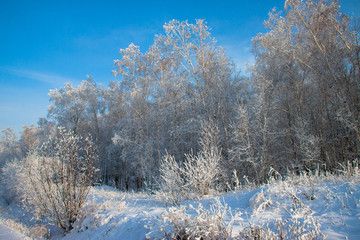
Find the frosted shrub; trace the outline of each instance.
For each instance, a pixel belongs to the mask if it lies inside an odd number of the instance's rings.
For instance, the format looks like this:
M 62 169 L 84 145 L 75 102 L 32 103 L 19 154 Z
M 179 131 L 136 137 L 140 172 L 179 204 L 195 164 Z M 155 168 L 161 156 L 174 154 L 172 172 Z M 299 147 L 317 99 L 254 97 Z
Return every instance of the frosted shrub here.
M 338 171 L 346 177 L 348 178 L 357 179 L 359 180 L 360 174 L 359 160 L 357 159 L 352 161 L 348 161 L 346 164 L 342 164 L 340 163 L 338 164 L 342 167 Z
M 324 237 L 320 229 L 320 225 L 316 220 L 315 218 L 311 216 L 311 215 L 300 218 L 296 216 L 295 212 L 290 219 L 279 223 L 277 231 L 278 236 L 282 236 L 285 239 L 323 239 Z
M 188 189 L 188 192 L 194 194 L 194 196 L 202 196 L 210 194 L 215 188 L 214 184 L 216 176 L 218 172 L 218 163 L 219 159 L 217 155 L 214 154 L 213 156 L 207 157 L 201 154 L 197 156 L 188 155 L 186 161 L 182 170 L 187 181 L 186 185 L 186 189 Z
M 14 161 L 7 162 L 1 170 L 0 175 L 0 194 L 8 204 L 9 204 L 14 201 L 20 200 L 19 198 L 19 194 L 18 187 L 22 187 L 18 185 L 19 181 L 17 177 L 20 171 L 21 167 L 20 162 L 16 160 L 12 160 Z
M 85 201 L 94 176 L 94 162 L 97 157 L 95 149 L 92 142 L 89 138 L 83 139 L 77 136 L 73 133 L 65 130 L 63 128 L 59 128 L 57 137 L 46 144 L 43 149 L 32 153 L 25 159 L 23 168 L 21 175 L 24 202 L 34 209 L 37 215 L 46 217 L 51 221 L 57 224 L 66 231 L 71 230 Z
M 202 136 L 200 142 L 202 150 L 196 155 L 187 155 L 182 171 L 184 176 L 186 180 L 186 187 L 189 193 L 193 193 L 196 196 L 202 196 L 210 194 L 215 188 L 215 183 L 220 172 L 221 151 L 218 147 L 219 138 L 218 140 L 219 130 L 212 121 L 208 121 L 203 123 L 202 130 Z
M 316 181 L 316 175 L 311 175 L 304 174 L 300 175 L 289 175 L 287 180 L 272 180 L 271 184 L 267 185 L 265 189 L 254 196 L 251 200 L 251 206 L 253 210 L 253 217 L 264 222 L 269 226 L 259 225 L 261 229 L 261 234 L 266 234 L 266 237 L 259 238 L 269 239 L 322 239 L 323 235 L 321 231 L 321 226 L 313 211 L 306 203 L 316 198 L 315 193 L 314 195 L 315 190 L 312 181 Z M 274 219 L 268 218 L 268 214 L 274 212 L 281 212 L 287 216 L 276 220 Z M 321 191 L 323 190 L 317 189 L 316 191 Z M 271 235 L 276 237 L 272 238 Z
M 232 231 L 232 217 L 231 212 L 227 205 L 223 205 L 218 201 L 213 205 L 211 206 L 209 210 L 205 209 L 200 203 L 196 208 L 191 205 L 189 207 L 171 208 L 163 215 L 164 221 L 171 224 L 171 233 L 165 233 L 166 239 L 183 239 L 189 240 L 194 239 L 213 240 L 230 239 Z
M 181 170 L 178 164 L 173 156 L 166 154 L 162 160 L 160 168 L 161 180 L 161 186 L 162 192 L 159 193 L 160 197 L 166 201 L 172 204 L 179 204 L 182 199 L 184 199 L 186 193 L 184 191 L 184 181 L 181 175 Z
M 163 194 L 165 199 L 172 203 L 178 204 L 183 198 L 197 198 L 212 193 L 216 188 L 215 184 L 220 172 L 221 151 L 218 147 L 218 137 L 219 131 L 212 121 L 203 122 L 202 131 L 202 136 L 200 143 L 202 150 L 196 155 L 191 154 L 187 155 L 183 166 L 179 166 L 174 157 L 168 154 L 164 157 L 160 168 L 161 180 L 161 190 L 160 195 Z
M 284 239 L 280 234 L 277 239 L 276 235 L 268 228 L 264 228 L 259 226 L 254 225 L 250 225 L 250 226 L 243 228 L 242 231 L 233 239 L 246 240 L 267 240 Z
M 46 226 L 44 225 L 37 225 L 30 229 L 30 236 L 34 238 L 35 239 L 50 239 L 50 233 Z

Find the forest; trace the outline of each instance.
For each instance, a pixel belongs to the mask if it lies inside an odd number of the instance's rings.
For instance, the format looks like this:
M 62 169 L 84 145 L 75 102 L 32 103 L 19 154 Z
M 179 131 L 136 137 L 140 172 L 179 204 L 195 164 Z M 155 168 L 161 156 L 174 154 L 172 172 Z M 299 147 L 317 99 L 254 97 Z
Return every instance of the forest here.
M 336 175 L 341 166 L 353 167 L 360 156 L 360 68 L 359 21 L 342 13 L 338 2 L 333 0 L 287 0 L 282 11 L 271 10 L 265 24 L 267 31 L 256 35 L 252 41 L 252 51 L 255 61 L 248 69 L 248 73 L 240 72 L 233 61 L 218 44 L 205 20 L 185 21 L 173 20 L 164 24 L 162 32 L 155 36 L 151 46 L 145 51 L 140 51 L 140 47 L 132 43 L 126 48 L 120 50 L 118 59 L 114 59 L 113 80 L 107 86 L 99 85 L 91 75 L 77 86 L 67 82 L 63 87 L 49 90 L 48 117 L 39 119 L 38 124 L 24 127 L 19 139 L 13 130 L 7 128 L 1 132 L 0 145 L 0 171 L 4 196 L 10 203 L 14 199 L 26 199 L 26 203 L 48 216 L 56 216 L 55 222 L 66 231 L 71 231 L 91 186 L 108 185 L 125 192 L 143 192 L 160 194 L 172 204 L 178 204 L 183 200 L 232 191 L 240 186 L 266 184 L 268 179 L 321 171 Z

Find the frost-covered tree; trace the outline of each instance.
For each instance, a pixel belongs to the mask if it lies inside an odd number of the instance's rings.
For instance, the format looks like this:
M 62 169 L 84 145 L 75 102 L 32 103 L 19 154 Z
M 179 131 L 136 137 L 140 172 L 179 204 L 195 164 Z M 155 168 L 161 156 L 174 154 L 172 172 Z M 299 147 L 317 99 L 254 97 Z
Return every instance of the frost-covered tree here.
M 262 168 L 259 159 L 254 156 L 255 152 L 252 140 L 253 135 L 251 131 L 248 112 L 247 107 L 243 104 L 238 104 L 237 114 L 235 120 L 230 127 L 232 134 L 231 133 L 232 146 L 229 150 L 229 159 L 231 168 L 229 168 L 228 176 L 234 175 L 234 172 L 241 177 L 246 176 L 255 181 L 259 181 L 260 169 Z
M 33 150 L 37 147 L 41 145 L 44 142 L 40 142 L 41 139 L 40 138 L 38 135 L 38 133 L 39 129 L 37 127 L 33 126 L 24 126 L 23 129 L 21 136 L 20 141 L 21 146 L 23 155 L 26 156 L 29 151 Z
M 260 130 L 264 136 L 256 142 L 260 143 L 262 155 L 265 162 L 283 172 L 289 167 L 296 168 L 302 168 L 305 158 L 313 160 L 306 162 L 313 165 L 319 162 L 323 163 L 331 170 L 341 162 L 356 158 L 359 142 L 356 138 L 356 130 L 347 127 L 344 118 L 339 118 L 339 109 L 345 109 L 355 119 L 359 118 L 359 103 L 360 89 L 358 84 L 359 74 L 358 33 L 350 30 L 348 17 L 339 11 L 338 1 L 290 0 L 285 3 L 284 14 L 272 10 L 266 25 L 269 29 L 268 33 L 258 35 L 254 40 L 254 49 L 256 60 L 253 77 L 257 94 L 262 106 L 257 114 L 261 124 L 264 128 Z M 298 129 L 304 126 L 298 122 L 306 123 L 306 131 L 300 130 L 303 134 L 306 133 L 307 137 L 301 136 Z M 312 157 L 304 157 L 309 156 L 311 147 Z
M 268 31 L 255 37 L 253 43 L 255 63 L 248 77 L 243 77 L 237 73 L 231 60 L 213 38 L 205 21 L 200 19 L 194 22 L 173 20 L 164 24 L 162 33 L 158 34 L 148 49 L 143 51 L 135 44 L 131 43 L 127 48 L 121 49 L 119 58 L 115 60 L 114 79 L 107 88 L 99 86 L 90 78 L 76 86 L 67 83 L 63 88 L 50 91 L 50 103 L 48 119 L 44 125 L 24 131 L 21 141 L 23 152 L 32 144 L 40 145 L 48 135 L 53 135 L 54 126 L 64 126 L 82 136 L 92 135 L 101 159 L 99 166 L 103 183 L 112 184 L 126 190 L 135 189 L 139 190 L 155 186 L 161 179 L 161 160 L 166 153 L 174 157 L 179 166 L 187 165 L 192 168 L 205 159 L 220 159 L 217 182 L 230 181 L 234 168 L 239 176 L 248 175 L 249 179 L 258 183 L 265 181 L 269 169 L 273 168 L 283 174 L 289 169 L 310 168 L 319 163 L 333 170 L 339 163 L 358 158 L 360 146 L 359 133 L 360 104 L 359 63 L 359 33 L 350 29 L 349 18 L 340 12 L 338 2 L 321 0 L 287 0 L 283 12 L 271 11 L 265 25 Z M 204 144 L 197 140 L 202 137 L 202 122 L 209 119 L 216 127 L 218 152 L 204 148 Z M 204 156 L 208 151 L 214 155 Z M 243 107 L 238 107 L 240 101 Z
M 104 94 L 102 87 L 98 86 L 90 75 L 86 80 L 82 81 L 77 87 L 67 82 L 63 88 L 50 90 L 49 94 L 50 98 L 50 105 L 48 111 L 48 117 L 52 120 L 59 126 L 72 130 L 76 134 L 85 137 L 90 134 L 95 144 L 96 144 L 101 161 L 99 163 L 102 167 L 99 166 L 103 173 L 103 175 L 107 168 L 106 161 L 106 146 L 111 142 L 110 137 L 106 135 L 105 127 L 103 121 L 103 117 L 105 109 Z
M 8 162 L 13 160 L 15 159 L 19 159 L 22 157 L 21 146 L 17 138 L 15 133 L 13 129 L 7 128 L 9 129 L 2 130 L 0 134 L 0 168 Z
M 151 181 L 152 177 L 158 175 L 159 165 L 159 160 L 166 150 L 180 162 L 184 162 L 186 153 L 193 151 L 197 153 L 200 149 L 198 142 L 201 130 L 201 121 L 211 118 L 219 128 L 219 145 L 225 146 L 228 139 L 226 128 L 234 111 L 231 103 L 238 93 L 233 90 L 238 88 L 237 81 L 232 81 L 232 66 L 223 49 L 217 46 L 209 31 L 205 21 L 199 20 L 194 23 L 174 20 L 164 24 L 164 33 L 156 36 L 154 42 L 146 52 L 142 53 L 137 45 L 131 44 L 127 48 L 120 51 L 122 57 L 115 61 L 116 68 L 114 72 L 119 81 L 117 95 L 112 92 L 112 96 L 121 96 L 122 103 L 117 106 L 122 106 L 122 110 L 116 109 L 119 113 L 124 113 L 118 121 L 114 134 L 117 140 L 113 149 L 122 154 L 121 160 L 126 165 L 131 166 L 131 170 L 121 173 L 122 176 L 130 174 L 141 181 Z M 113 101 L 119 102 L 120 98 L 116 97 Z M 133 168 L 137 173 L 132 173 Z
M 97 86 L 95 82 L 90 75 L 87 80 L 82 81 L 78 87 L 74 87 L 71 83 L 66 83 L 63 88 L 50 90 L 49 94 L 50 98 L 50 105 L 48 111 L 49 118 L 54 120 L 61 126 L 71 129 L 78 134 L 91 133 L 95 140 L 99 139 L 100 132 L 99 119 L 104 109 L 103 97 L 101 88 Z

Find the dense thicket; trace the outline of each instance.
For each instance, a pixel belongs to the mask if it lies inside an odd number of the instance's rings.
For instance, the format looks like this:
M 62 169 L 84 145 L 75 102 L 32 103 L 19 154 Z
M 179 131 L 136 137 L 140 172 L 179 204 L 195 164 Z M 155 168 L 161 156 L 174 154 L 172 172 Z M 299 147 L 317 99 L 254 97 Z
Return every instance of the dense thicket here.
M 338 1 L 312 0 L 287 0 L 283 12 L 272 11 L 266 23 L 267 32 L 256 36 L 253 41 L 254 64 L 249 77 L 240 77 L 231 61 L 216 43 L 204 21 L 198 20 L 194 23 L 174 20 L 164 25 L 164 33 L 156 36 L 153 43 L 146 52 L 141 52 L 139 47 L 133 44 L 120 51 L 120 58 L 115 60 L 114 79 L 107 87 L 99 87 L 91 77 L 77 86 L 67 84 L 62 88 L 49 91 L 50 101 L 48 119 L 40 119 L 38 127 L 25 127 L 20 141 L 14 141 L 11 131 L 5 131 L 0 146 L 2 158 L 22 158 L 30 150 L 46 141 L 55 131 L 57 125 L 70 129 L 80 136 L 91 134 L 99 152 L 100 181 L 111 183 L 122 189 L 140 189 L 158 185 L 163 169 L 160 165 L 165 154 L 167 162 L 176 162 L 180 168 L 191 162 L 188 155 L 202 160 L 211 153 L 204 153 L 204 123 L 211 123 L 212 127 L 208 132 L 216 132 L 216 150 L 219 155 L 216 182 L 230 183 L 235 169 L 238 176 L 245 176 L 258 183 L 264 181 L 271 167 L 284 175 L 288 169 L 307 169 L 317 165 L 332 171 L 340 163 L 359 158 L 360 150 L 360 53 L 358 30 L 352 28 L 348 17 L 340 13 Z

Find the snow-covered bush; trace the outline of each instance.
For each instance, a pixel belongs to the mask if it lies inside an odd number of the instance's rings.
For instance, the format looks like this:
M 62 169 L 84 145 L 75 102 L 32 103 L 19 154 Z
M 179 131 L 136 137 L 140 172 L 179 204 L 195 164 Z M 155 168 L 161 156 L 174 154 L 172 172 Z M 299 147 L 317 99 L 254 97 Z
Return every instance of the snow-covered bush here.
M 168 202 L 172 204 L 179 204 L 181 200 L 182 200 L 186 197 L 186 193 L 184 190 L 184 180 L 181 175 L 181 170 L 178 164 L 173 156 L 166 154 L 162 160 L 160 168 L 161 180 L 161 187 L 160 185 L 162 191 L 158 193 L 161 198 Z
M 204 208 L 202 204 L 199 204 L 196 208 L 191 205 L 189 207 L 171 208 L 163 215 L 163 218 L 166 223 L 170 223 L 171 227 L 170 232 L 164 232 L 167 239 L 184 239 L 190 240 L 194 239 L 213 240 L 221 240 L 230 239 L 232 232 L 233 217 L 231 211 L 227 205 L 217 201 L 215 204 L 211 205 L 209 209 Z
M 268 237 L 262 237 L 259 239 L 322 239 L 323 235 L 320 229 L 321 225 L 316 216 L 314 216 L 314 212 L 308 205 L 308 201 L 312 201 L 316 198 L 315 191 L 321 192 L 322 195 L 329 190 L 325 189 L 315 189 L 314 183 L 319 183 L 319 175 L 311 175 L 303 174 L 301 175 L 289 175 L 286 180 L 279 179 L 273 180 L 258 193 L 251 198 L 250 203 L 252 210 L 252 217 L 254 220 L 254 225 L 261 230 L 258 234 L 264 234 Z M 274 217 L 274 212 L 277 213 Z M 281 212 L 281 218 L 279 214 Z
M 22 187 L 23 186 L 19 185 L 18 175 L 21 169 L 21 162 L 17 160 L 13 160 L 13 161 L 8 162 L 1 168 L 0 177 L 0 194 L 8 204 L 9 204 L 14 201 L 20 200 L 19 191 L 18 187 Z
M 243 228 L 242 231 L 233 239 L 244 240 L 267 240 L 284 239 L 280 234 L 277 239 L 276 235 L 268 228 L 263 228 L 259 226 L 254 225 L 250 225 L 250 226 Z
M 202 136 L 200 141 L 201 151 L 196 155 L 190 154 L 186 155 L 186 159 L 183 166 L 179 166 L 174 157 L 167 154 L 163 159 L 160 167 L 161 181 L 161 190 L 160 195 L 163 194 L 165 198 L 172 203 L 178 203 L 185 198 L 197 198 L 214 192 L 216 188 L 216 180 L 220 173 L 221 152 L 218 146 L 219 138 L 218 140 L 219 131 L 215 124 L 211 121 L 207 121 L 203 123 L 202 130 Z
M 29 234 L 32 238 L 37 239 L 49 239 L 50 237 L 50 233 L 48 228 L 44 225 L 36 225 L 30 229 L 30 234 Z
M 220 172 L 221 151 L 218 146 L 219 144 L 219 130 L 215 124 L 211 121 L 207 121 L 203 123 L 202 130 L 202 134 L 200 142 L 201 150 L 196 156 L 191 154 L 187 155 L 186 160 L 182 169 L 183 173 L 186 180 L 186 187 L 189 193 L 194 194 L 194 197 L 202 196 L 210 194 L 216 188 L 215 184 Z
M 13 129 L 8 128 L 1 131 L 0 132 L 0 169 L 8 162 L 17 159 L 21 159 L 22 157 L 21 145 L 20 144 Z
M 338 171 L 344 176 L 348 178 L 352 178 L 356 180 L 360 180 L 360 171 L 359 160 L 357 159 L 351 162 L 349 161 L 345 164 L 343 164 L 339 163 L 340 167 L 340 168 Z
M 126 207 L 126 203 L 123 199 L 125 198 L 120 198 L 113 192 L 108 192 L 108 195 L 104 190 L 104 197 L 108 200 L 102 201 L 98 199 L 95 200 L 90 198 L 81 210 L 78 216 L 77 220 L 73 226 L 77 232 L 82 232 L 88 229 L 93 229 L 102 225 L 106 225 L 111 219 L 108 214 L 120 213 L 123 212 Z M 100 195 L 102 191 L 97 189 L 96 188 L 97 194 Z
M 92 183 L 95 170 L 94 163 L 97 157 L 95 149 L 92 142 L 89 138 L 83 139 L 71 132 L 59 127 L 57 137 L 51 140 L 40 150 L 30 153 L 23 162 L 23 169 L 20 174 L 22 193 L 24 198 L 24 202 L 30 206 L 38 216 L 45 216 L 51 221 L 57 224 L 66 231 L 71 230 L 78 216 L 80 210 L 84 203 Z

